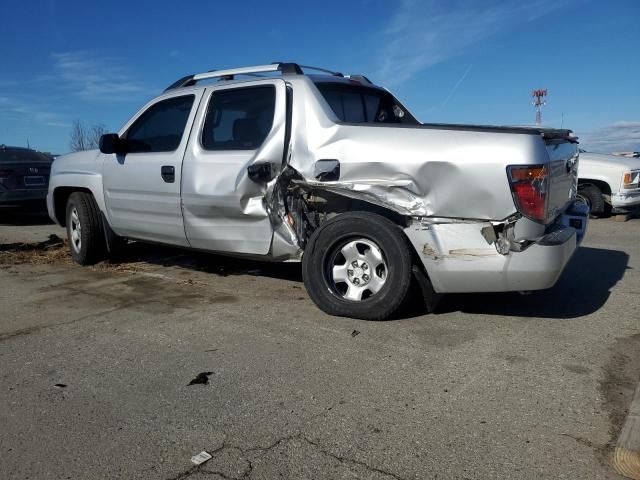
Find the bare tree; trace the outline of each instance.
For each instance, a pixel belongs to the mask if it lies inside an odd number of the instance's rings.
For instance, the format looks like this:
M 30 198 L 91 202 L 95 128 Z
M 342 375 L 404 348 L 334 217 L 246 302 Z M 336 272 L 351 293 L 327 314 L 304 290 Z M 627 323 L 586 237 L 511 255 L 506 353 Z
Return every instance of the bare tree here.
M 80 121 L 74 121 L 70 135 L 70 142 L 69 146 L 72 151 L 82 151 L 88 149 L 88 144 L 87 133 L 84 127 Z
M 94 125 L 90 128 L 85 127 L 80 120 L 77 120 L 73 123 L 70 135 L 70 147 L 72 151 L 80 151 L 98 148 L 100 137 L 107 132 L 105 125 L 99 124 Z
M 95 149 L 99 148 L 100 137 L 108 132 L 106 126 L 103 124 L 96 124 L 91 127 L 91 132 L 89 136 L 90 143 L 91 147 L 89 148 Z

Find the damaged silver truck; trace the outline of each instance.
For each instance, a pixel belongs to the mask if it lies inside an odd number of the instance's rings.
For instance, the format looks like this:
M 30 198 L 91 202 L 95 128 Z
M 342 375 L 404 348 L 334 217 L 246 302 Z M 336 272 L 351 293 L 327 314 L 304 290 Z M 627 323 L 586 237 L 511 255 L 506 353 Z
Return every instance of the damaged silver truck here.
M 118 133 L 103 135 L 99 149 L 59 157 L 53 164 L 48 195 L 48 211 L 53 220 L 66 227 L 73 259 L 80 264 L 95 263 L 130 239 L 279 262 L 302 260 L 303 281 L 311 299 L 328 314 L 375 320 L 389 318 L 404 304 L 413 281 L 420 287 L 429 310 L 433 309 L 441 293 L 543 290 L 554 285 L 584 235 L 589 211 L 576 201 L 578 148 L 576 139 L 569 130 L 419 123 L 391 93 L 360 75 L 348 75 L 290 63 L 272 64 L 183 76 L 133 116 Z

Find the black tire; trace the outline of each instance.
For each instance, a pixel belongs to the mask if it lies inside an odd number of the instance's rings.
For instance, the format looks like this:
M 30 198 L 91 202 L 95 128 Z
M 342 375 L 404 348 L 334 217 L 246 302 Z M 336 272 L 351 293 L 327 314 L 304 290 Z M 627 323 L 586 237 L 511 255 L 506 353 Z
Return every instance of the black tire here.
M 605 214 L 605 203 L 600 188 L 592 184 L 585 184 L 578 187 L 577 199 L 588 205 L 590 208 L 590 216 L 595 217 Z
M 411 246 L 403 233 L 397 225 L 382 216 L 365 212 L 351 212 L 339 215 L 328 221 L 313 233 L 304 252 L 302 266 L 304 284 L 310 297 L 320 309 L 331 315 L 370 320 L 384 320 L 394 314 L 402 305 L 410 288 L 412 276 L 412 263 Z M 352 269 L 344 251 L 354 254 L 360 264 Z M 334 277 L 337 268 L 342 272 L 344 281 L 337 281 Z M 344 296 L 357 297 L 361 299 L 348 299 Z M 367 279 L 366 271 L 372 274 Z M 358 285 L 353 284 L 358 279 Z M 371 261 L 366 259 L 379 259 Z
M 66 226 L 69 244 L 73 260 L 77 263 L 83 265 L 91 265 L 103 259 L 106 252 L 106 248 L 103 229 L 98 207 L 92 195 L 84 192 L 74 192 L 68 199 L 66 210 Z

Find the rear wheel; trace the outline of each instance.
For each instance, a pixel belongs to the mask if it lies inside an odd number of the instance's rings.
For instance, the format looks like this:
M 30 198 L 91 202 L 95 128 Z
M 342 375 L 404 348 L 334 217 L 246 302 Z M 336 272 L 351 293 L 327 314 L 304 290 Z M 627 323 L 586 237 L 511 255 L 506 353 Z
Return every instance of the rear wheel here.
M 68 199 L 66 211 L 66 225 L 69 244 L 73 260 L 82 265 L 88 265 L 93 264 L 103 259 L 105 254 L 105 244 L 103 231 L 98 208 L 92 195 L 84 192 L 74 192 Z
M 596 185 L 590 184 L 579 185 L 576 199 L 590 207 L 590 216 L 595 217 L 604 214 L 605 206 L 601 190 Z
M 319 308 L 329 314 L 371 320 L 383 320 L 395 313 L 406 298 L 411 283 L 412 265 L 411 248 L 401 230 L 390 220 L 375 214 L 363 212 L 344 213 L 327 222 L 312 235 L 303 256 L 303 279 L 309 295 Z

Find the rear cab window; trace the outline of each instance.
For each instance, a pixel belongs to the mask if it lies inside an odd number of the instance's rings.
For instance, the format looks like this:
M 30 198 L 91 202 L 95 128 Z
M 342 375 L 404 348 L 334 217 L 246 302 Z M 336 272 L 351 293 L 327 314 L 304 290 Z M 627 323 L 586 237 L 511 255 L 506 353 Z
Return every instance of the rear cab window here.
M 418 125 L 419 123 L 397 99 L 390 93 L 384 90 L 362 85 L 357 82 L 350 84 L 331 82 L 316 82 L 316 86 L 327 103 L 341 122 L 355 124 L 401 124 Z

